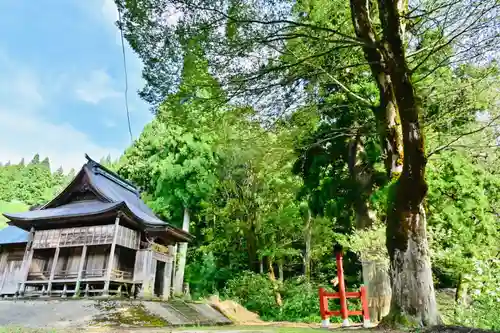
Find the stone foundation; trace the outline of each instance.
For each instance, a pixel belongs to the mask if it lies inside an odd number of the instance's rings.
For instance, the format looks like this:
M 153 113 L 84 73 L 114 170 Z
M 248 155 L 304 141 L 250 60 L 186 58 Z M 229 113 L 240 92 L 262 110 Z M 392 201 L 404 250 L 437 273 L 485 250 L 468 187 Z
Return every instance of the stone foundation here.
M 67 328 L 111 327 L 160 327 L 202 325 L 216 325 L 231 324 L 230 320 L 208 304 L 188 302 L 174 300 L 170 302 L 148 301 L 134 301 L 103 299 L 99 300 L 20 300 L 8 300 L 0 301 L 0 326 L 36 328 L 52 328 L 56 329 Z

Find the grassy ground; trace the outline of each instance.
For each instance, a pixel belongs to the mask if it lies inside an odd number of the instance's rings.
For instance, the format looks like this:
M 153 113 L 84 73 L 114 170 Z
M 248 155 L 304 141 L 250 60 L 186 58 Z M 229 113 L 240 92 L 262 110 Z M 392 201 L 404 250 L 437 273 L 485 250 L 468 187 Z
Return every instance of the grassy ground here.
M 0 333 L 74 333 L 72 332 L 79 333 L 109 333 L 113 332 L 128 333 L 211 333 L 215 332 L 224 333 L 316 333 L 327 332 L 327 330 L 319 328 L 308 328 L 302 327 L 298 328 L 290 327 L 280 327 L 268 326 L 264 327 L 260 326 L 219 326 L 215 327 L 205 327 L 165 328 L 135 328 L 131 329 L 121 328 L 96 328 L 85 330 L 80 329 L 76 330 L 68 329 L 34 329 L 14 327 L 0 327 Z M 364 333 L 373 333 L 373 330 L 360 329 L 356 328 L 350 329 L 344 329 L 336 328 L 329 331 L 343 332 Z M 399 333 L 395 331 L 391 333 Z
M 298 327 L 300 328 L 292 327 L 276 327 L 268 326 L 264 327 L 260 326 L 224 326 L 220 327 L 211 327 L 189 328 L 185 328 L 174 330 L 174 332 L 185 333 L 190 333 L 207 332 L 211 333 L 214 332 L 249 333 L 255 332 L 262 333 L 312 333 L 325 332 L 325 329 Z M 361 333 L 368 333 L 366 332 L 355 331 Z
M 196 333 L 207 332 L 209 333 L 217 331 L 217 332 L 238 333 L 249 333 L 253 332 L 264 333 L 316 333 L 327 332 L 327 329 L 317 328 L 293 327 L 278 327 L 270 326 L 266 327 L 258 326 L 226 326 L 224 327 L 212 327 L 195 329 L 191 328 L 185 328 L 178 330 L 174 330 L 174 332 L 185 333 Z M 342 332 L 363 333 L 374 333 L 373 330 L 369 330 L 360 328 L 353 327 L 348 329 L 336 328 L 331 328 L 330 331 Z

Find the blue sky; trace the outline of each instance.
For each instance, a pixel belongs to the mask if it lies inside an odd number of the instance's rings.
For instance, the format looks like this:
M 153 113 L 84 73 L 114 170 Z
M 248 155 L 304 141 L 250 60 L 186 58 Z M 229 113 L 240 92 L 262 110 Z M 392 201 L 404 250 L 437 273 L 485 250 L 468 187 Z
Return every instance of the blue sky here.
M 96 159 L 109 154 L 118 157 L 130 143 L 127 125 L 124 98 L 124 74 L 119 33 L 113 22 L 117 19 L 117 12 L 113 0 L 58 0 L 44 1 L 22 0 L 1 0 L 0 5 L 0 161 L 17 163 L 23 157 L 28 160 L 36 153 L 49 158 L 54 169 L 61 165 L 67 170 L 72 167 L 77 168 L 83 163 L 85 152 Z M 137 91 L 143 84 L 141 77 L 141 63 L 126 44 L 129 80 L 129 103 L 134 137 L 138 136 L 144 126 L 152 117 L 147 105 L 138 98 Z

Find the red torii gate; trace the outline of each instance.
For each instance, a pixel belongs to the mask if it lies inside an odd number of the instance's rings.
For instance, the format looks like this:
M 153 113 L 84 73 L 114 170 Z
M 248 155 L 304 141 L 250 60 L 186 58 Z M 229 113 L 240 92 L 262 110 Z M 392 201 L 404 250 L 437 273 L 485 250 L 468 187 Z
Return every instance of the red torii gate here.
M 336 250 L 336 258 L 339 292 L 329 293 L 323 288 L 319 289 L 320 310 L 322 321 L 322 328 L 328 328 L 330 323 L 329 318 L 331 316 L 340 316 L 342 319 L 342 326 L 345 327 L 350 326 L 348 315 L 363 315 L 363 325 L 367 328 L 370 324 L 369 311 L 367 297 L 367 291 L 366 287 L 362 285 L 359 292 L 346 292 L 345 287 L 343 268 L 343 259 L 342 250 Z M 357 298 L 361 299 L 362 306 L 362 310 L 349 311 L 347 305 L 347 298 Z M 340 299 L 340 311 L 328 311 L 328 299 Z

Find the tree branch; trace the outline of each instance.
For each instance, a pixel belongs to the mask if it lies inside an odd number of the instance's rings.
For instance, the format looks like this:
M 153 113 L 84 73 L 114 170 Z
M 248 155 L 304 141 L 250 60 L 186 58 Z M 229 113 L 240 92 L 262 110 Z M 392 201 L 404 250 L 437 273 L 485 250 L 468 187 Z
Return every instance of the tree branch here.
M 370 47 L 376 47 L 373 45 L 367 45 L 366 42 L 358 38 L 350 36 L 339 31 L 335 29 L 319 26 L 313 24 L 303 23 L 285 19 L 277 20 L 264 21 L 255 19 L 239 19 L 233 16 L 231 16 L 218 9 L 196 5 L 191 4 L 186 6 L 196 9 L 214 12 L 222 16 L 227 19 L 236 23 L 250 23 L 262 25 L 287 24 L 291 25 L 291 26 L 308 28 L 314 30 L 329 32 L 342 37 L 351 42 L 354 42 L 361 46 Z
M 484 130 L 492 125 L 496 120 L 500 119 L 500 115 L 498 115 L 485 125 L 475 130 L 460 134 L 460 135 L 448 143 L 439 147 L 435 149 L 427 155 L 428 158 L 432 156 L 434 154 L 436 154 L 446 149 L 447 149 L 456 142 L 462 138 L 471 135 L 478 133 Z

